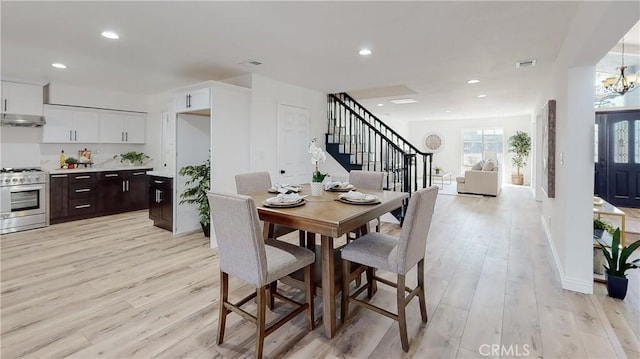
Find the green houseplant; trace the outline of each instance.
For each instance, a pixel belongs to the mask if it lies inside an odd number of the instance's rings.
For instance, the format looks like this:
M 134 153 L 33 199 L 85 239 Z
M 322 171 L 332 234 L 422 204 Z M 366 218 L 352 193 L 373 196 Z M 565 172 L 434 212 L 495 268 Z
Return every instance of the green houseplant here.
M 120 162 L 122 163 L 127 162 L 133 165 L 135 164 L 142 165 L 145 160 L 151 158 L 145 154 L 141 152 L 129 151 L 129 152 L 118 154 L 120 155 L 114 155 L 113 157 L 114 159 L 120 157 Z
M 615 230 L 612 225 L 605 221 L 600 218 L 594 217 L 593 221 L 594 237 L 598 238 L 602 238 L 604 231 L 608 232 L 612 235 L 614 234 Z
M 633 268 L 639 268 L 640 264 L 640 258 L 632 261 L 629 258 L 634 251 L 640 247 L 640 241 L 637 241 L 628 246 L 623 247 L 620 243 L 620 229 L 617 228 L 612 237 L 612 242 L 610 248 L 604 243 L 598 239 L 602 251 L 606 261 L 605 269 L 605 273 L 607 281 L 607 288 L 609 296 L 621 299 L 625 298 L 628 286 L 628 280 L 626 277 L 626 271 Z
M 210 212 L 207 194 L 210 188 L 210 159 L 208 159 L 202 164 L 185 166 L 181 168 L 178 173 L 189 178 L 185 183 L 186 188 L 180 194 L 180 204 L 195 204 L 198 209 L 200 222 L 206 237 L 210 237 Z
M 68 157 L 67 159 L 66 157 L 65 163 L 67 164 L 67 168 L 70 169 L 74 169 L 77 165 L 79 162 L 76 158 L 72 157 Z
M 520 185 L 524 184 L 524 175 L 520 173 L 520 169 L 526 166 L 526 161 L 530 153 L 531 147 L 531 138 L 528 133 L 521 131 L 517 131 L 516 133 L 508 138 L 508 152 L 514 153 L 512 160 L 512 164 L 516 169 L 516 174 L 512 174 L 512 183 Z

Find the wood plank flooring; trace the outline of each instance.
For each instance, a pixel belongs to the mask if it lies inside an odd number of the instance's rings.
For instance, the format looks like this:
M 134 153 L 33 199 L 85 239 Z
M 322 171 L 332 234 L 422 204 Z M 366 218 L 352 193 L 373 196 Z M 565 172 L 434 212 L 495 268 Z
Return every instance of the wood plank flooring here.
M 425 269 L 429 323 L 421 324 L 417 299 L 407 307 L 410 353 L 402 352 L 396 322 L 368 310 L 352 307 L 352 315 L 331 340 L 326 338 L 320 325 L 308 333 L 303 314 L 266 338 L 264 352 L 268 358 L 464 358 L 497 357 L 593 358 L 639 357 L 640 299 L 636 298 L 638 283 L 629 283 L 637 289 L 624 302 L 608 298 L 603 285 L 596 283 L 595 296 L 583 295 L 562 290 L 540 221 L 540 213 L 528 189 L 506 186 L 498 197 L 439 196 L 427 246 Z M 232 314 L 228 317 L 225 344 L 215 345 L 219 286 L 217 251 L 209 248 L 208 241 L 200 234 L 173 237 L 169 232 L 153 227 L 144 211 L 55 225 L 42 229 L 1 236 L 1 358 L 238 358 L 253 355 L 255 335 L 254 325 Z M 395 312 L 395 291 L 381 284 L 372 302 Z M 239 298 L 253 290 L 236 279 L 230 278 L 231 298 Z M 268 312 L 266 320 L 272 320 L 290 308 L 277 301 L 275 313 Z M 382 231 L 398 236 L 400 229 L 397 225 L 384 223 Z M 281 284 L 281 291 L 302 298 L 303 294 Z M 407 275 L 407 286 L 416 285 L 415 270 Z M 321 314 L 321 299 L 316 297 L 316 317 Z M 297 244 L 297 234 L 291 234 L 287 240 Z

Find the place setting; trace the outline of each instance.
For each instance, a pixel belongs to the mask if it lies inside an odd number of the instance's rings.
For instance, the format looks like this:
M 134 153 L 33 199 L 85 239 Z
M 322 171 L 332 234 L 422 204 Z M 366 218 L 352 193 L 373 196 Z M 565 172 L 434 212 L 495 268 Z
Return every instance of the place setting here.
M 336 199 L 338 201 L 349 204 L 364 205 L 370 205 L 377 204 L 381 203 L 380 199 L 375 195 L 371 194 L 367 194 L 356 191 L 351 191 L 344 193 L 340 194 Z
M 285 194 L 298 193 L 302 190 L 302 186 L 293 184 L 275 184 L 267 190 L 270 193 L 278 193 Z
M 262 205 L 269 208 L 289 208 L 303 206 L 306 202 L 305 197 L 308 197 L 305 195 L 302 196 L 297 193 L 279 193 L 277 196 L 268 198 L 262 202 Z
M 329 182 L 325 183 L 325 191 L 332 192 L 348 192 L 354 190 L 355 190 L 355 186 L 351 184 L 348 182 L 342 182 L 337 181 L 333 182 Z

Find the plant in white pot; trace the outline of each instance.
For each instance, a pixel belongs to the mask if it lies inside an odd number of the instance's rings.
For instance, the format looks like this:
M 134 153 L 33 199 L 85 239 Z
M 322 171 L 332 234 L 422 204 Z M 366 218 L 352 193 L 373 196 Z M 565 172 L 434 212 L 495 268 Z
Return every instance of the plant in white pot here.
M 323 185 L 322 183 L 328 174 L 326 173 L 324 174 L 319 171 L 318 166 L 318 162 L 326 162 L 326 156 L 324 152 L 321 148 L 317 146 L 317 139 L 315 138 L 311 141 L 308 152 L 309 152 L 311 156 L 311 163 L 316 166 L 313 172 L 311 185 L 311 196 L 318 196 L 322 195 L 323 189 Z
M 141 152 L 131 151 L 123 153 L 122 153 L 118 155 L 114 155 L 113 157 L 114 159 L 120 157 L 120 162 L 122 163 L 126 163 L 130 165 L 142 165 L 146 159 L 147 159 L 151 158 L 145 154 Z
M 626 277 L 626 271 L 635 268 L 640 268 L 640 258 L 634 260 L 630 260 L 631 254 L 640 247 L 640 241 L 637 241 L 628 246 L 622 246 L 620 243 L 620 230 L 618 227 L 613 234 L 610 248 L 598 238 L 599 243 L 606 260 L 605 272 L 607 283 L 607 288 L 609 296 L 620 299 L 624 299 L 626 295 L 628 286 L 628 280 Z
M 508 152 L 514 153 L 512 160 L 512 164 L 516 169 L 516 174 L 512 174 L 512 184 L 524 185 L 524 174 L 520 173 L 520 169 L 527 165 L 526 161 L 530 153 L 531 147 L 531 137 L 526 132 L 518 131 L 516 133 L 508 138 Z

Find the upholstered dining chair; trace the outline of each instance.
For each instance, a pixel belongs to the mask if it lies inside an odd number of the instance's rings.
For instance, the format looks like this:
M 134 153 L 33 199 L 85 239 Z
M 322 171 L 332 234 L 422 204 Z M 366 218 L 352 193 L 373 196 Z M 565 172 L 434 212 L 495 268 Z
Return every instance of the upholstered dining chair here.
M 309 330 L 313 329 L 314 316 L 313 299 L 313 265 L 316 255 L 308 249 L 271 239 L 264 240 L 261 234 L 257 210 L 252 197 L 241 195 L 209 192 L 208 197 L 212 215 L 212 221 L 218 245 L 220 264 L 220 297 L 217 341 L 218 345 L 223 343 L 227 314 L 233 312 L 254 323 L 257 327 L 255 357 L 261 359 L 265 337 L 299 314 L 306 311 L 306 317 Z M 265 327 L 265 318 L 267 295 L 270 283 L 275 283 L 279 279 L 300 269 L 304 269 L 304 281 L 305 303 L 300 303 L 272 292 L 274 296 L 297 308 L 268 327 Z M 256 288 L 255 292 L 235 303 L 229 302 L 229 275 L 237 277 Z M 257 315 L 251 315 L 240 307 L 256 297 Z
M 424 288 L 424 259 L 427 239 L 438 191 L 437 185 L 428 188 L 419 190 L 413 194 L 409 202 L 401 233 L 399 238 L 380 233 L 369 233 L 346 245 L 341 251 L 343 270 L 343 279 L 341 313 L 344 322 L 348 315 L 349 303 L 359 305 L 398 321 L 403 351 L 408 352 L 409 346 L 406 325 L 406 317 L 405 308 L 414 296 L 418 296 L 422 322 L 427 322 L 426 302 Z M 377 281 L 396 288 L 397 304 L 397 315 L 357 298 L 366 288 L 370 299 L 374 292 Z M 353 294 L 349 294 L 349 283 L 361 275 L 362 270 L 351 272 L 351 262 L 365 266 L 367 273 L 367 283 L 355 290 Z M 405 286 L 405 276 L 417 263 L 417 287 L 413 289 Z M 396 283 L 375 276 L 375 269 L 379 269 L 397 274 L 397 279 Z M 410 293 L 405 298 L 405 291 Z
M 239 174 L 235 176 L 237 194 L 247 195 L 258 192 L 263 192 L 272 187 L 272 183 L 269 172 L 256 172 L 252 173 Z M 281 236 L 282 236 L 296 230 L 282 225 L 265 223 L 264 225 L 266 228 L 264 236 L 266 238 L 271 238 L 276 239 Z M 300 246 L 304 246 L 305 242 L 305 237 L 304 232 L 299 232 L 299 242 Z
M 351 170 L 349 174 L 348 182 L 356 187 L 357 190 L 366 189 L 371 189 L 380 191 L 383 190 L 383 186 L 385 173 L 383 172 L 369 171 L 355 170 Z M 379 217 L 370 222 L 370 227 L 375 227 L 375 231 L 378 232 L 380 231 L 380 226 L 381 222 Z M 346 238 L 350 239 L 349 237 Z

